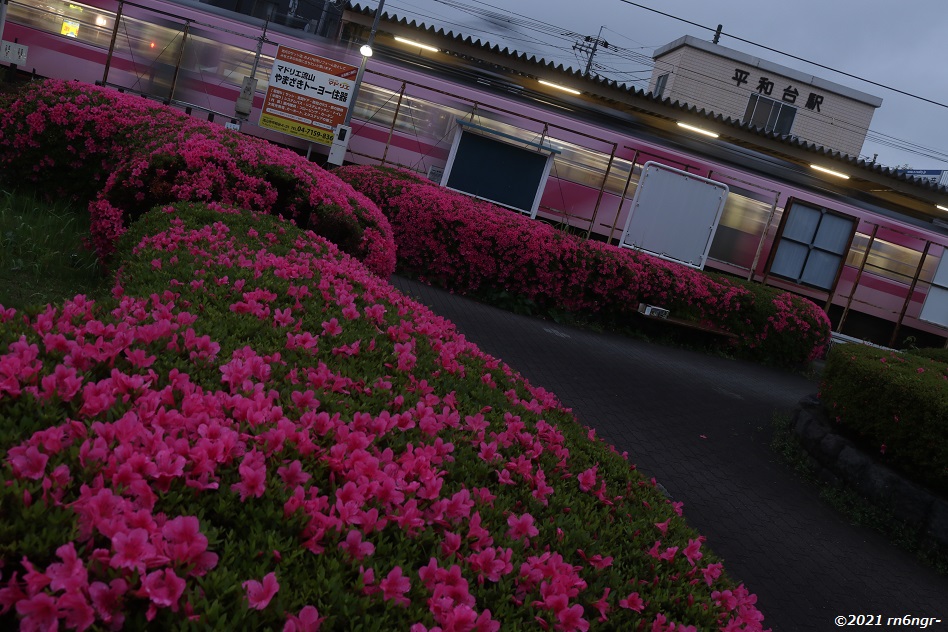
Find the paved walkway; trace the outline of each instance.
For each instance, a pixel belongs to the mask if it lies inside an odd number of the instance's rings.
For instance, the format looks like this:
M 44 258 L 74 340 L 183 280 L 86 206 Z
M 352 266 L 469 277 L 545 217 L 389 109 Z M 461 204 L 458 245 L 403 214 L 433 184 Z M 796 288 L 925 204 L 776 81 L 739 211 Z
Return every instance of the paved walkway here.
M 506 312 L 404 278 L 392 277 L 396 287 L 454 323 L 464 335 L 486 352 L 499 357 L 535 384 L 554 392 L 581 420 L 621 451 L 626 450 L 641 470 L 657 478 L 675 500 L 683 501 L 686 520 L 708 538 L 707 545 L 724 558 L 726 571 L 758 595 L 758 606 L 775 632 L 838 629 L 833 620 L 837 615 L 881 614 L 883 623 L 890 617 L 909 615 L 942 619 L 928 629 L 948 631 L 948 581 L 869 530 L 852 525 L 818 498 L 818 492 L 781 463 L 769 447 L 774 412 L 791 412 L 801 397 L 817 392 L 817 381 L 755 365 L 607 334 L 598 334 Z

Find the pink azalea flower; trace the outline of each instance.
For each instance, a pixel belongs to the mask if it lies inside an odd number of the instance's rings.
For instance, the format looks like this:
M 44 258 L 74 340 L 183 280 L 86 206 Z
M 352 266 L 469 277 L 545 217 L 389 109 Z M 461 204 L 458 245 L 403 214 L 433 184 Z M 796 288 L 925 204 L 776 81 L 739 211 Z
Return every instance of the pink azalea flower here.
M 556 613 L 557 621 L 556 629 L 566 632 L 578 631 L 583 632 L 589 629 L 589 622 L 583 618 L 584 610 L 580 604 L 576 604 L 570 607 L 565 608 Z
M 43 632 L 49 630 L 57 630 L 61 614 L 55 599 L 46 593 L 39 593 L 31 597 L 17 602 L 16 609 L 21 618 L 20 623 L 20 632 Z
M 539 534 L 538 530 L 534 525 L 534 518 L 529 514 L 524 514 L 519 517 L 512 514 L 508 518 L 507 522 L 510 528 L 507 533 L 508 537 L 518 540 L 533 537 Z
M 66 627 L 70 629 L 85 630 L 92 626 L 95 621 L 95 612 L 83 593 L 80 591 L 69 591 L 59 597 L 58 605 L 61 615 L 65 620 Z
M 264 494 L 266 487 L 266 470 L 263 455 L 254 450 L 246 455 L 238 469 L 242 481 L 231 485 L 231 489 L 240 493 L 240 500 L 244 501 L 251 496 L 259 498 Z
M 586 492 L 590 491 L 596 484 L 598 466 L 593 467 L 588 469 L 579 474 L 577 478 L 579 482 L 581 491 Z
M 383 596 L 385 600 L 391 600 L 400 605 L 407 606 L 412 602 L 404 595 L 410 588 L 410 583 L 408 578 L 403 575 L 400 567 L 396 566 L 379 584 L 383 592 Z
M 314 606 L 308 605 L 302 608 L 298 615 L 287 614 L 287 619 L 282 632 L 318 632 L 324 618 L 319 617 L 318 611 Z
M 369 555 L 373 554 L 375 550 L 375 546 L 370 542 L 362 542 L 362 532 L 353 529 L 348 532 L 346 539 L 338 545 L 355 560 L 360 560 Z
M 28 596 L 32 597 L 44 589 L 50 584 L 51 580 L 45 573 L 36 570 L 32 563 L 25 557 L 21 559 L 21 563 L 27 572 L 23 579 L 26 584 Z
M 588 559 L 589 564 L 593 567 L 601 570 L 607 568 L 612 565 L 614 557 L 608 556 L 604 557 L 600 554 L 596 554 Z
M 667 561 L 671 561 L 680 548 L 676 546 L 677 547 L 669 547 L 663 552 L 659 555 L 659 559 Z
M 701 543 L 700 539 L 689 539 L 688 544 L 683 551 L 683 554 L 687 559 L 691 566 L 694 566 L 703 557 L 703 553 L 700 552 Z
M 8 457 L 12 465 L 14 475 L 20 477 L 36 480 L 43 478 L 45 474 L 45 468 L 49 458 L 46 454 L 41 453 L 36 446 L 30 446 L 26 448 L 18 446 L 11 448 L 8 452 Z
M 336 336 L 342 333 L 342 328 L 339 324 L 337 318 L 331 318 L 330 320 L 322 323 L 323 330 L 326 335 L 331 336 Z
M 255 580 L 246 580 L 242 585 L 246 592 L 246 595 L 250 608 L 261 610 L 265 609 L 279 590 L 279 585 L 274 572 L 270 572 L 264 577 L 262 583 Z
M 69 592 L 80 591 L 86 588 L 88 583 L 88 574 L 83 562 L 79 560 L 73 543 L 69 542 L 65 545 L 59 547 L 56 552 L 63 562 L 50 564 L 45 571 L 50 580 L 50 589 L 54 591 L 63 590 Z
M 721 574 L 724 566 L 720 563 L 712 563 L 701 570 L 703 576 L 707 585 L 710 587 Z
M 0 615 L 3 615 L 16 605 L 19 601 L 27 599 L 28 595 L 21 590 L 17 577 L 18 572 L 14 572 L 10 578 L 5 588 L 0 588 Z
M 370 568 L 367 569 L 360 565 L 359 569 L 361 582 L 363 587 L 362 592 L 365 595 L 372 595 L 380 590 L 375 581 L 374 569 Z
M 115 553 L 110 560 L 110 567 L 115 568 L 129 568 L 143 574 L 146 567 L 146 561 L 154 557 L 156 553 L 156 549 L 150 542 L 148 531 L 137 527 L 126 532 L 118 532 L 112 538 L 112 546 Z
M 626 597 L 627 598 L 620 599 L 619 603 L 620 607 L 641 613 L 645 606 L 645 604 L 637 592 L 633 592 Z
M 611 591 L 611 587 L 606 587 L 603 594 L 598 601 L 593 604 L 593 607 L 600 613 L 599 620 L 600 622 L 604 622 L 608 620 L 607 613 L 611 609 L 608 601 L 608 597 Z
M 89 592 L 94 608 L 102 620 L 107 623 L 114 623 L 115 627 L 121 627 L 125 617 L 122 611 L 123 604 L 122 599 L 128 589 L 127 583 L 122 579 L 113 579 L 108 586 L 102 582 L 95 582 L 90 585 Z
M 154 606 L 161 607 L 170 607 L 172 611 L 177 612 L 178 608 L 178 602 L 185 589 L 185 581 L 176 575 L 172 569 L 165 568 L 148 574 L 142 581 L 142 592 L 148 596 Z
M 461 537 L 457 534 L 452 532 L 448 532 L 444 534 L 441 545 L 441 549 L 443 557 L 448 557 L 453 554 L 457 553 L 460 548 L 462 542 Z
M 216 565 L 218 558 L 216 554 L 207 551 L 208 539 L 200 532 L 200 525 L 196 516 L 179 516 L 163 524 L 162 533 L 165 540 L 164 551 L 167 557 L 174 563 L 185 565 L 194 565 L 191 575 L 202 575 Z

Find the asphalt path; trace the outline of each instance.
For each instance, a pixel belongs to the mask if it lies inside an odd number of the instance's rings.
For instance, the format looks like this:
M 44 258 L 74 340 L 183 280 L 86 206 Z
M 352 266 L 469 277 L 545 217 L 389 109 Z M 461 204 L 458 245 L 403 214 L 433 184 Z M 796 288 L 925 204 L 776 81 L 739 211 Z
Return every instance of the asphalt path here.
M 871 530 L 850 524 L 844 516 L 820 499 L 818 488 L 804 481 L 779 460 L 770 447 L 774 414 L 791 414 L 802 397 L 818 392 L 818 378 L 620 336 L 588 331 L 500 310 L 402 277 L 392 277 L 393 285 L 455 324 L 458 330 L 484 351 L 503 360 L 533 383 L 553 392 L 582 422 L 631 458 L 643 472 L 655 477 L 675 501 L 683 501 L 686 520 L 707 537 L 707 545 L 723 558 L 726 571 L 756 595 L 767 626 L 778 632 L 845 629 L 887 629 L 888 617 L 937 617 L 928 629 L 948 631 L 948 581 Z M 836 616 L 881 615 L 882 626 L 836 626 Z M 917 625 L 897 629 L 922 629 Z

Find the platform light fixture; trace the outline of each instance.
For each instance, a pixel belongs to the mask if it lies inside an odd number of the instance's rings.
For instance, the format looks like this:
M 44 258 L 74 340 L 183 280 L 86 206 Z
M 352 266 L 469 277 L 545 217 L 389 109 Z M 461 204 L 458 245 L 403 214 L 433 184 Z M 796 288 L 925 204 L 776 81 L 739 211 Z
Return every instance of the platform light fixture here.
M 948 207 L 947 207 L 940 205 L 936 205 L 936 208 L 939 210 L 943 211 L 948 212 Z
M 403 43 L 410 46 L 433 52 L 440 52 L 438 48 L 428 45 L 409 39 L 398 36 L 395 36 L 394 39 L 399 42 Z
M 540 79 L 539 83 L 568 93 L 578 95 L 582 94 L 581 91 L 571 88 L 555 83 Z
M 829 169 L 815 164 L 811 164 L 810 167 L 815 170 L 844 179 L 848 179 L 851 177 L 846 174 Z
M 691 131 L 714 138 L 718 138 L 720 134 L 698 127 L 694 126 L 681 122 L 677 122 L 678 126 Z

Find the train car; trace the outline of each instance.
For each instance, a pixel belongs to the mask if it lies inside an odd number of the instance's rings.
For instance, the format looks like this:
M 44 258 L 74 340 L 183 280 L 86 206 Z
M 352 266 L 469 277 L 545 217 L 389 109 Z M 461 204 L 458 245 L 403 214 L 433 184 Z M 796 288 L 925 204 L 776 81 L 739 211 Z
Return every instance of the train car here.
M 538 83 L 546 75 L 581 83 L 573 73 L 534 62 L 534 75 L 524 72 L 522 59 L 510 58 L 517 70 L 484 61 L 490 51 L 440 34 L 445 50 L 428 51 L 395 41 L 386 30 L 407 29 L 424 38 L 435 32 L 394 21 L 383 23 L 353 111 L 353 132 L 346 156 L 348 162 L 400 165 L 439 181 L 457 162 L 458 143 L 466 131 L 500 145 L 547 155 L 550 159 L 533 209 L 515 208 L 586 236 L 617 243 L 626 222 L 644 163 L 653 161 L 728 185 L 729 194 L 707 258 L 706 267 L 808 296 L 826 309 L 837 333 L 886 345 L 944 345 L 948 336 L 948 263 L 942 265 L 948 242 L 946 227 L 917 209 L 944 193 L 902 182 L 900 195 L 881 196 L 812 171 L 761 144 L 754 146 L 693 137 L 641 114 L 641 108 L 590 95 L 600 84 L 585 82 L 575 96 Z M 243 131 L 308 152 L 315 148 L 302 139 L 281 135 L 256 125 L 277 47 L 283 45 L 357 66 L 363 60 L 356 50 L 366 34 L 365 12 L 350 11 L 348 21 L 330 14 L 324 1 L 319 19 L 275 14 L 253 17 L 186 0 L 137 3 L 112 0 L 10 0 L 4 39 L 29 45 L 27 69 L 41 76 L 96 82 L 158 99 L 220 122 L 238 123 Z M 259 80 L 251 115 L 243 118 L 234 109 L 245 76 Z M 648 101 L 650 94 L 636 98 L 687 120 L 689 108 Z M 327 147 L 315 146 L 317 160 L 325 157 Z

